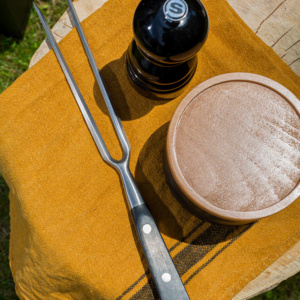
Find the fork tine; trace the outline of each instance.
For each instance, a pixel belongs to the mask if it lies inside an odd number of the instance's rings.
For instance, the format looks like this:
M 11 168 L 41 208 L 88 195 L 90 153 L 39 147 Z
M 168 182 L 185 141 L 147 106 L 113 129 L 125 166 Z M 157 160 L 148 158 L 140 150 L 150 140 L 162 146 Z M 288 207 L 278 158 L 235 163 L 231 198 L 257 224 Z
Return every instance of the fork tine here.
M 53 35 L 42 13 L 35 3 L 33 3 L 35 9 L 43 26 L 52 48 L 58 60 L 60 65 L 69 85 L 79 107 L 86 123 L 91 133 L 97 147 L 103 159 L 104 160 L 114 166 L 115 162 L 116 162 L 111 156 L 100 133 L 92 116 L 79 89 L 71 72 L 63 56 Z
M 112 105 L 108 91 L 102 78 L 101 73 L 99 69 L 97 64 L 82 28 L 77 14 L 74 8 L 73 4 L 71 0 L 67 0 L 69 8 L 76 25 L 77 30 L 84 48 L 95 77 L 102 94 L 108 110 L 110 115 L 111 120 L 114 126 L 114 128 L 119 138 L 123 151 L 123 156 L 128 156 L 130 152 L 130 145 L 122 124 L 119 118 L 116 114 Z

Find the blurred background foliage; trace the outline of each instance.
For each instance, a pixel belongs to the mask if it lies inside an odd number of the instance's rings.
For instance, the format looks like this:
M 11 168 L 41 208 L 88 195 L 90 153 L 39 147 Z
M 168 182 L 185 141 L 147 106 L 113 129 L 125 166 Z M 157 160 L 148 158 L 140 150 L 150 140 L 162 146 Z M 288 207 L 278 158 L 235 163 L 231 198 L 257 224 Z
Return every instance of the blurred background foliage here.
M 0 94 L 15 81 L 21 74 L 27 70 L 31 58 L 41 43 L 45 39 L 45 35 L 38 18 L 32 7 L 24 38 L 20 40 L 0 35 Z M 8 256 L 9 250 L 9 235 L 10 229 L 8 188 L 3 178 L 0 173 L 0 300 L 7 300 L 18 299 L 15 293 L 13 280 L 10 272 Z M 276 288 L 264 294 L 254 298 L 256 300 L 265 300 L 269 299 L 276 300 L 300 300 L 300 272 L 298 274 L 283 282 Z M 66 0 L 54 0 L 46 1 L 36 0 L 35 2 L 42 11 L 51 27 L 56 23 L 68 6 Z

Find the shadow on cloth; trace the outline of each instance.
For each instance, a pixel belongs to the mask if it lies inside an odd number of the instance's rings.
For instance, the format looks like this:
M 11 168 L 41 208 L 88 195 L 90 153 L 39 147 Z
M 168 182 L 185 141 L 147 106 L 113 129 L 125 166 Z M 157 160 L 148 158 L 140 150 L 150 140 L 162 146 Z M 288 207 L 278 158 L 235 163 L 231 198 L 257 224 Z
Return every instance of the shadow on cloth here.
M 159 228 L 162 233 L 179 241 L 186 241 L 187 230 L 184 230 L 187 223 L 192 224 L 192 231 L 199 227 L 199 233 L 201 230 L 199 226 L 205 223 L 203 227 L 203 232 L 189 243 L 196 245 L 213 245 L 235 238 L 245 226 L 233 226 L 209 224 L 194 216 L 181 206 L 172 193 L 167 183 L 164 171 L 164 155 L 169 122 L 168 122 L 155 131 L 146 142 L 140 153 L 135 172 L 135 178 L 145 202 L 147 203 Z
M 132 120 L 140 118 L 148 113 L 157 105 L 161 105 L 170 100 L 163 100 L 148 92 L 140 88 L 132 82 L 127 71 L 126 62 L 126 51 L 120 59 L 112 61 L 102 68 L 101 73 L 108 91 L 110 95 L 113 106 L 117 114 L 121 120 Z M 94 89 L 94 96 L 97 104 L 104 114 L 109 115 L 99 87 L 95 80 Z
M 169 122 L 162 126 L 150 136 L 140 153 L 135 172 L 135 178 L 141 193 L 151 212 L 161 232 L 180 241 L 183 236 L 182 226 L 179 223 L 175 216 L 175 212 L 172 208 L 178 209 L 176 201 L 172 196 L 170 191 L 166 183 L 165 176 L 163 170 L 163 155 Z
M 169 122 L 156 130 L 147 141 L 141 151 L 135 171 L 135 177 L 141 193 L 151 212 L 160 230 L 163 234 L 178 240 L 169 250 L 180 276 L 182 276 L 192 267 L 197 263 L 203 264 L 203 269 L 206 265 L 206 258 L 220 243 L 224 243 L 222 249 L 217 252 L 217 256 L 232 243 L 247 231 L 253 224 L 234 226 L 211 224 L 197 218 L 184 209 L 176 200 L 167 184 L 164 172 L 163 160 L 164 156 L 168 126 Z M 148 299 L 159 299 L 149 269 L 136 233 L 133 224 L 131 223 L 132 230 L 145 272 L 132 286 L 136 284 L 146 275 L 149 281 L 130 299 L 141 299 L 142 295 L 147 295 Z M 172 252 L 181 245 L 181 250 Z M 189 229 L 184 228 L 189 222 Z

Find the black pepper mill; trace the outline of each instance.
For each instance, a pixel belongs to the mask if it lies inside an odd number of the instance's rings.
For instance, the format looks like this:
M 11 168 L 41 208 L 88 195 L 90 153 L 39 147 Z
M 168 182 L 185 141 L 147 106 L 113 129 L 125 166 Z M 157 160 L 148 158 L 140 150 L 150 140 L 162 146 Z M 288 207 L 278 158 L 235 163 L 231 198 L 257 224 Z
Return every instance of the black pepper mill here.
M 134 38 L 127 51 L 127 69 L 133 81 L 141 87 L 156 94 L 172 94 L 180 89 L 188 83 L 195 73 L 197 62 L 196 54 L 204 43 L 208 34 L 209 22 L 207 13 L 205 8 L 201 2 L 197 0 L 142 0 L 139 4 L 134 15 L 133 24 Z

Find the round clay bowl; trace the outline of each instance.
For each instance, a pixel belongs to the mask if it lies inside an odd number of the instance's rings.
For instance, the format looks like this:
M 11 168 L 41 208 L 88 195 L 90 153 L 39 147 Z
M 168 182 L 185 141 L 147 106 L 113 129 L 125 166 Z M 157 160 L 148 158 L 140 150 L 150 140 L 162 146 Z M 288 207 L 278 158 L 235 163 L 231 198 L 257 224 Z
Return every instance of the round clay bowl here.
M 231 73 L 212 78 L 199 85 L 186 96 L 178 107 L 170 123 L 167 139 L 166 156 L 166 172 L 169 183 L 178 200 L 188 209 L 200 218 L 223 224 L 245 224 L 269 216 L 282 210 L 294 201 L 300 194 L 300 109 L 299 100 L 287 89 L 275 81 L 262 76 L 246 73 Z

